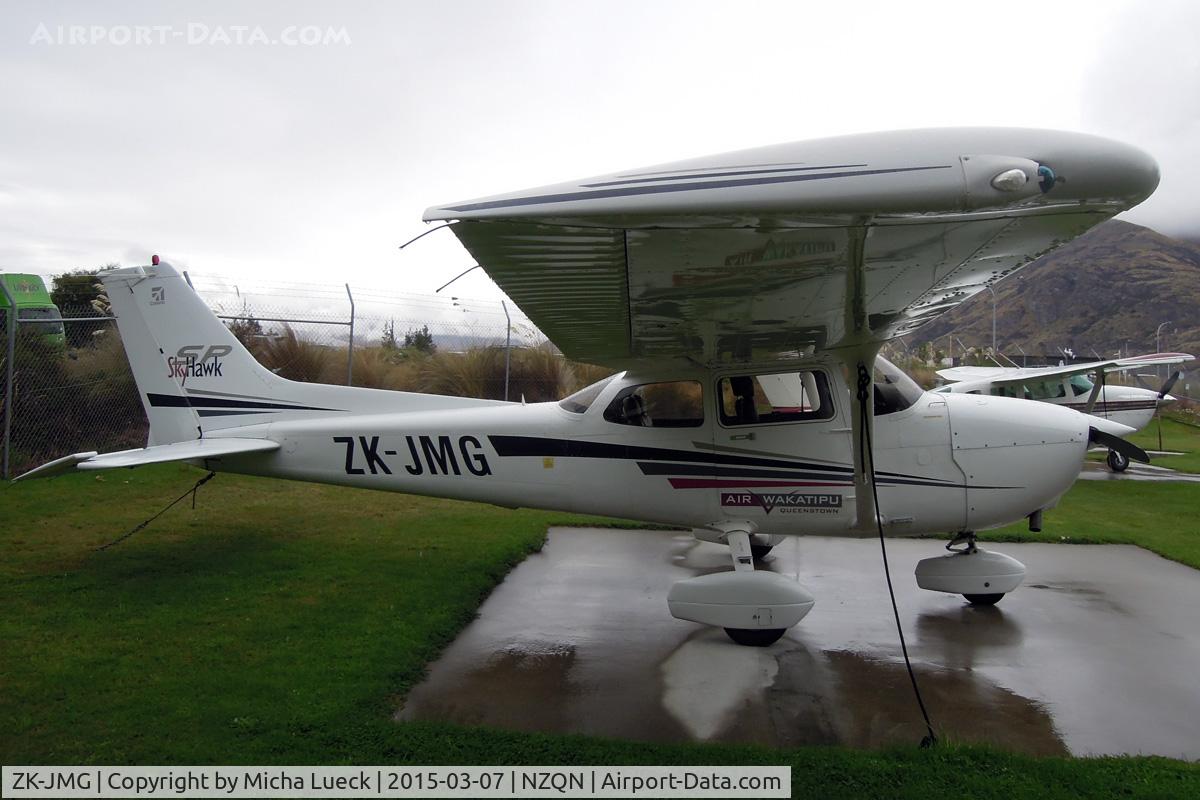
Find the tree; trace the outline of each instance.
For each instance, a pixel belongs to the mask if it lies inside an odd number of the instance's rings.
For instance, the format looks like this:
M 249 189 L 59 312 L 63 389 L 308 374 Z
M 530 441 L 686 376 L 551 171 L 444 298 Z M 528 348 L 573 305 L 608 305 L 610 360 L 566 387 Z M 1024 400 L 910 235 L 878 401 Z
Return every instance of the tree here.
M 394 318 L 384 325 L 381 340 L 381 347 L 386 350 L 391 351 L 399 350 L 399 346 L 395 334 L 395 323 Z
M 403 347 L 413 349 L 428 354 L 433 354 L 436 349 L 431 332 L 429 330 L 427 325 L 423 325 L 420 330 L 413 328 L 404 334 L 404 338 Z
M 57 276 L 52 279 L 51 300 L 59 309 L 64 318 L 107 316 L 106 309 L 110 310 L 106 293 L 97 277 L 101 272 L 119 268 L 119 264 L 111 263 L 97 269 L 80 269 Z M 67 322 L 64 327 L 68 345 L 76 348 L 90 345 L 96 332 L 104 328 L 105 323 L 77 322 Z

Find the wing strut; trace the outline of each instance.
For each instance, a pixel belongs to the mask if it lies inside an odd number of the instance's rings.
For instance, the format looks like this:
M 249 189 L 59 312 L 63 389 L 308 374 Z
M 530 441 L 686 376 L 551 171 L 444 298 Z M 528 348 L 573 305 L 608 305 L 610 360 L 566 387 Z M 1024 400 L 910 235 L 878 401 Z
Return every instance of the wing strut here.
M 1092 414 L 1096 402 L 1103 391 L 1105 380 L 1105 371 L 1103 367 L 1098 367 L 1096 371 L 1096 379 L 1086 405 L 1085 410 L 1085 414 Z M 1105 418 L 1107 418 L 1107 403 L 1105 403 Z

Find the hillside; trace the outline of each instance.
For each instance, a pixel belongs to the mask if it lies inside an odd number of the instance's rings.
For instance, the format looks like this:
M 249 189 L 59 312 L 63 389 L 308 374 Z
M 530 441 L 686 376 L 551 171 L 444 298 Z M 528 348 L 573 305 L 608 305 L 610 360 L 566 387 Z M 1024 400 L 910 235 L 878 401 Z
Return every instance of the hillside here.
M 1046 256 L 996 285 L 996 326 L 998 350 L 1019 359 L 1018 345 L 1028 353 L 1056 354 L 1059 348 L 1072 348 L 1078 356 L 1113 355 L 1119 348 L 1131 354 L 1155 351 L 1155 329 L 1164 322 L 1160 349 L 1200 354 L 1200 244 L 1177 240 L 1137 225 L 1112 219 Z M 992 297 L 986 291 L 911 335 L 907 341 L 911 347 L 927 341 L 944 350 L 950 333 L 969 347 L 990 347 L 992 332 Z

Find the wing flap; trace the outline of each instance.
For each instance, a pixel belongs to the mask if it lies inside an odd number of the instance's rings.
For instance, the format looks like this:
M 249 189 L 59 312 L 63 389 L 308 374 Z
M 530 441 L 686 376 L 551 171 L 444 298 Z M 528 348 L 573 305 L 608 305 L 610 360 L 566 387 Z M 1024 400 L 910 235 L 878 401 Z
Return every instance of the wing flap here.
M 14 482 L 35 478 L 51 477 L 74 470 L 98 470 L 140 466 L 149 464 L 212 458 L 278 450 L 279 443 L 264 439 L 224 438 L 213 438 L 188 441 L 103 454 L 98 454 L 94 451 L 74 454 L 49 462 L 15 478 Z

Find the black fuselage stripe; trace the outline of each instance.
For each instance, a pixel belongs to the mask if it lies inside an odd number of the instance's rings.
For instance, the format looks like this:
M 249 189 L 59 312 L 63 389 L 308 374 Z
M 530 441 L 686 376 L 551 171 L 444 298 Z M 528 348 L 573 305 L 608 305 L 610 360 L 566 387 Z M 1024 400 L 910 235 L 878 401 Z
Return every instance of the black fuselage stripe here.
M 337 409 L 291 405 L 258 401 L 250 401 L 211 397 L 203 398 L 147 393 L 147 397 L 152 407 L 176 407 L 238 409 L 295 410 L 318 411 L 337 411 Z
M 506 435 L 491 435 L 487 438 L 499 456 L 554 457 L 571 457 L 628 460 L 643 462 L 682 462 L 701 465 L 701 469 L 708 470 L 714 465 L 749 467 L 765 467 L 793 471 L 807 470 L 822 478 L 853 476 L 853 467 L 753 457 L 587 441 Z M 926 479 L 899 473 L 877 471 L 876 475 L 884 479 L 917 480 L 923 483 L 953 486 L 958 484 L 938 479 Z M 711 474 L 711 472 L 697 472 L 693 474 Z
M 489 440 L 499 456 L 525 456 L 540 457 L 549 456 L 639 460 L 644 461 L 674 461 L 817 470 L 827 473 L 853 474 L 853 469 L 849 467 L 743 456 L 578 440 L 502 435 L 490 435 Z
M 234 415 L 265 414 L 274 412 L 267 410 L 218 410 L 198 409 L 196 412 L 198 416 L 203 417 L 225 416 Z
M 795 471 L 752 469 L 686 464 L 675 464 L 656 462 L 639 462 L 638 465 L 644 475 L 648 475 L 757 479 L 802 480 L 847 480 L 842 476 L 831 476 L 827 473 L 810 473 Z M 889 477 L 878 475 L 875 481 L 880 485 L 904 485 L 959 489 L 1010 489 L 1019 487 L 969 485 L 933 478 L 922 478 L 914 476 L 903 476 Z
M 667 185 L 601 189 L 478 202 L 449 207 L 445 210 L 459 212 L 511 208 L 534 205 L 594 199 L 625 197 L 701 190 L 731 188 L 887 174 L 946 169 L 951 169 L 950 165 L 927 166 L 884 169 L 848 171 L 740 179 L 712 180 Z

